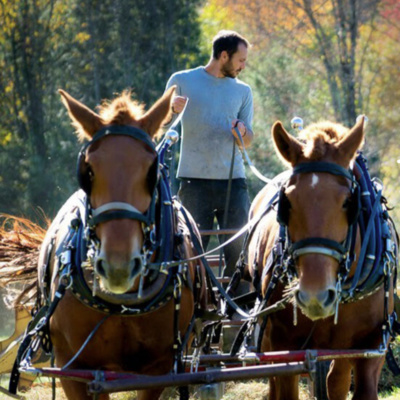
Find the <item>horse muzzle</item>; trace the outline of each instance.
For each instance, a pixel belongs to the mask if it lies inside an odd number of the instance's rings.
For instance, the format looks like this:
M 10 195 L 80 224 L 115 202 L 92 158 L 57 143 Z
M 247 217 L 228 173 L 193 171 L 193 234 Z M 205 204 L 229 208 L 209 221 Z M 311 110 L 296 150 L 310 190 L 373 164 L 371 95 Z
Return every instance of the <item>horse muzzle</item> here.
M 137 278 L 143 270 L 145 264 L 142 255 L 138 253 L 134 253 L 128 260 L 126 258 L 116 254 L 107 257 L 102 251 L 95 259 L 95 270 L 99 277 L 103 288 L 115 294 L 122 294 L 130 291 L 133 287 Z
M 329 287 L 319 291 L 312 292 L 298 288 L 295 292 L 295 298 L 297 303 L 302 311 L 306 316 L 312 320 L 322 319 L 331 316 L 335 313 L 335 306 L 337 298 L 337 291 L 335 287 Z

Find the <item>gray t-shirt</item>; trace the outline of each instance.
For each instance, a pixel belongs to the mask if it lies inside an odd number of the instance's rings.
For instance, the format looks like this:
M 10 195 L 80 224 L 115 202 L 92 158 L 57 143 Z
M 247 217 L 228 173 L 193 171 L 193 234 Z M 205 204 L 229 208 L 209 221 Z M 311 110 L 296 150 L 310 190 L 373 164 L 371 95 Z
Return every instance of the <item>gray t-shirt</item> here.
M 189 101 L 182 120 L 181 154 L 177 174 L 178 178 L 225 179 L 229 178 L 234 136 L 231 131 L 231 122 L 235 119 L 240 119 L 245 123 L 246 127 L 252 129 L 253 103 L 251 88 L 246 84 L 236 78 L 217 78 L 206 72 L 205 68 L 202 66 L 194 69 L 178 72 L 172 75 L 167 84 L 167 88 L 177 84 L 176 95 L 187 96 Z M 240 151 L 236 145 L 233 178 L 245 178 L 245 173 L 243 159 Z

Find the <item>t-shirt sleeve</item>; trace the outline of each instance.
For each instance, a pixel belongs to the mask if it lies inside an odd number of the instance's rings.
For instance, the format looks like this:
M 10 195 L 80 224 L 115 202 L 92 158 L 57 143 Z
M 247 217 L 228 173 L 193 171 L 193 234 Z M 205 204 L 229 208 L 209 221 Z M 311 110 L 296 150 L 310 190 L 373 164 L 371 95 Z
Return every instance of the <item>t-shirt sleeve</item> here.
M 245 125 L 252 130 L 253 112 L 253 100 L 252 91 L 250 87 L 249 86 L 247 92 L 244 98 L 243 103 L 241 108 L 239 112 L 238 119 L 244 121 Z
M 173 74 L 169 79 L 166 85 L 165 91 L 169 89 L 172 86 L 176 85 L 175 94 L 176 95 L 181 95 L 181 87 L 179 84 L 179 80 L 177 74 Z M 179 114 L 173 114 L 171 120 L 167 123 L 164 126 L 165 129 L 169 129 L 172 125 L 173 123 L 176 119 L 178 115 Z
M 173 74 L 169 79 L 166 85 L 166 86 L 165 90 L 169 89 L 172 86 L 176 85 L 176 89 L 175 91 L 176 95 L 181 95 L 181 88 L 177 74 Z

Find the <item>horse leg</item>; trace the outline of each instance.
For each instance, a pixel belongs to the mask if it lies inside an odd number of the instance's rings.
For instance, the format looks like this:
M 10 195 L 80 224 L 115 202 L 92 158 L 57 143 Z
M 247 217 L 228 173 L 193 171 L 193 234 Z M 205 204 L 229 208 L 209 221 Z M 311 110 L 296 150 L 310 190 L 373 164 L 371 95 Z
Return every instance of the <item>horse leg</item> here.
M 351 371 L 352 367 L 349 361 L 344 359 L 342 360 L 335 360 L 333 361 L 327 376 L 327 388 L 328 398 L 334 400 L 345 400 L 350 389 L 351 381 Z
M 269 400 L 299 400 L 299 375 L 294 376 L 273 377 L 269 379 L 270 386 L 269 393 Z
M 168 374 L 171 370 L 173 362 L 171 356 L 167 351 L 163 358 L 155 358 L 154 356 L 154 361 L 145 366 L 141 371 L 141 374 L 148 375 L 163 375 Z M 163 392 L 164 388 L 155 388 L 151 389 L 141 390 L 137 392 L 137 400 L 158 400 Z
M 70 380 L 65 380 L 61 379 L 61 384 L 66 396 L 70 400 L 93 400 L 93 395 L 88 395 L 87 390 L 87 384 Z M 109 394 L 102 394 L 97 397 L 97 400 L 109 400 Z
M 368 359 L 364 359 L 354 360 L 354 384 L 355 388 L 354 393 L 353 400 L 378 400 L 378 385 L 380 374 L 385 360 L 383 356 L 382 358 Z
M 155 389 L 141 390 L 137 392 L 137 400 L 155 400 L 159 399 L 164 389 L 162 388 L 160 389 Z

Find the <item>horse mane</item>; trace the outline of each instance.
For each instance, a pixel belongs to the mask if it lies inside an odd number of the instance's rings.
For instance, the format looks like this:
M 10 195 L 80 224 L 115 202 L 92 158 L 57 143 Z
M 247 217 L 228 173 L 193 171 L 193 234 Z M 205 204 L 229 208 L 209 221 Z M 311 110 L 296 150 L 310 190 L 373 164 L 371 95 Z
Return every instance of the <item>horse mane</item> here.
M 3 213 L 0 217 L 3 220 L 0 226 L 0 288 L 5 288 L 7 291 L 6 303 L 11 307 L 17 307 L 23 304 L 26 304 L 36 297 L 37 275 L 37 261 L 39 256 L 40 248 L 46 234 L 46 230 L 28 219 L 11 216 Z M 46 220 L 47 225 L 50 222 Z
M 142 117 L 145 111 L 144 104 L 141 103 L 132 99 L 132 92 L 129 90 L 124 90 L 123 92 L 112 100 L 103 100 L 101 104 L 97 107 L 98 113 L 102 120 L 103 126 L 112 125 L 131 125 L 137 121 L 141 117 Z M 87 134 L 82 126 L 76 122 L 72 122 L 77 132 L 78 138 L 81 142 L 87 139 Z
M 310 125 L 300 132 L 299 138 L 305 145 L 303 149 L 303 156 L 312 161 L 318 161 L 324 158 L 324 157 L 335 149 L 335 145 L 349 132 L 349 129 L 340 124 L 327 121 L 324 121 L 316 123 Z
M 103 120 L 106 125 L 116 124 L 119 125 L 129 125 L 138 120 L 144 113 L 144 105 L 132 99 L 132 92 L 129 90 L 124 90 L 122 94 L 112 100 L 104 100 L 100 106 L 98 107 L 99 113 Z

